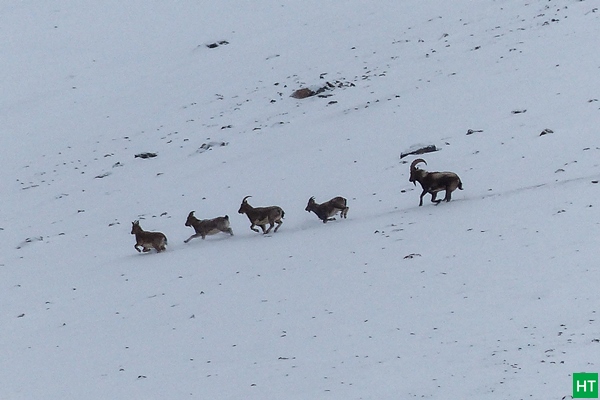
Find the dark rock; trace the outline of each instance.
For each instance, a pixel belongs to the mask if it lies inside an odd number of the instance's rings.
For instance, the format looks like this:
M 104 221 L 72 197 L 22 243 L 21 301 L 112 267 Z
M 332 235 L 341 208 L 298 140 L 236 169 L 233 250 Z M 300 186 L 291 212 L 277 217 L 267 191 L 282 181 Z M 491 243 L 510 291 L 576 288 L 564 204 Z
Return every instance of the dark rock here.
M 313 96 L 317 93 L 312 90 L 307 88 L 303 88 L 297 90 L 292 93 L 291 97 L 294 98 L 298 99 L 302 99 Z
M 331 94 L 322 94 L 325 92 L 333 90 L 337 88 L 354 87 L 355 85 L 354 83 L 345 81 L 336 81 L 332 82 L 327 82 L 322 86 L 315 90 L 312 90 L 308 88 L 303 88 L 299 89 L 292 93 L 290 97 L 299 99 L 303 99 L 309 97 L 317 95 L 321 98 L 326 98 L 331 96 Z
M 439 149 L 434 145 L 429 145 L 417 149 L 415 150 L 404 153 L 401 153 L 400 158 L 401 159 L 407 156 L 412 155 L 417 155 L 438 151 Z
M 157 153 L 146 152 L 144 153 L 140 153 L 135 155 L 135 158 L 141 158 L 143 159 L 157 157 Z
M 474 133 L 480 133 L 484 131 L 482 130 L 478 130 L 468 129 L 467 133 L 465 134 L 470 135 Z
M 224 40 L 216 42 L 207 44 L 206 43 L 206 47 L 213 49 L 223 45 L 228 45 L 229 43 L 228 41 Z

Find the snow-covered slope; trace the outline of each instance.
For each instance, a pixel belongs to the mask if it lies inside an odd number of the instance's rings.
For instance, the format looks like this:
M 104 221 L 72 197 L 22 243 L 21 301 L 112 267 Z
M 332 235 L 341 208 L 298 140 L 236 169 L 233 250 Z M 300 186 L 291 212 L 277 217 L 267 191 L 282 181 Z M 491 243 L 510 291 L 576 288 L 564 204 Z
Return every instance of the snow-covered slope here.
M 570 395 L 572 372 L 597 372 L 600 350 L 598 316 L 600 269 L 595 259 L 598 224 L 600 54 L 596 51 L 600 13 L 595 1 L 553 0 L 351 2 L 196 2 L 47 0 L 43 2 L 7 0 L 0 7 L 0 72 L 0 116 L 3 204 L 0 214 L 0 238 L 4 244 L 0 264 L 0 397 L 8 399 L 235 399 L 560 398 Z M 453 170 L 461 176 L 465 190 L 454 192 L 452 202 L 418 207 L 419 190 L 407 181 L 410 158 L 399 154 L 431 143 L 442 150 L 422 155 L 429 170 Z M 246 195 L 253 206 L 279 205 L 287 212 L 280 231 L 265 236 L 250 231 L 247 218 L 236 211 Z M 193 231 L 183 223 L 192 209 L 200 219 L 228 214 L 236 236 L 218 235 L 182 243 Z M 303 210 L 310 195 L 322 202 L 338 194 L 349 198 L 349 219 L 325 224 Z M 137 218 L 146 230 L 160 230 L 169 238 L 168 252 L 137 254 L 129 225 Z M 291 98 L 297 88 L 323 89 L 322 97 Z M 153 158 L 134 157 L 147 151 L 158 154 Z

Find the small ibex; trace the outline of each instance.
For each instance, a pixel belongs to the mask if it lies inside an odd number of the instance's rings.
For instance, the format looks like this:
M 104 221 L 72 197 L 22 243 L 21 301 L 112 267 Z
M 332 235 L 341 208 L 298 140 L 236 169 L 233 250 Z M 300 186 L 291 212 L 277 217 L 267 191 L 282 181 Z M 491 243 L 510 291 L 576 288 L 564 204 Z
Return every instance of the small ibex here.
M 221 232 L 228 233 L 233 237 L 233 232 L 231 228 L 228 215 L 211 219 L 199 220 L 194 215 L 194 211 L 191 211 L 188 216 L 184 226 L 193 227 L 196 233 L 183 242 L 188 243 L 191 239 L 199 237 L 203 239 L 208 235 L 212 235 Z
M 138 220 L 132 222 L 132 227 L 131 234 L 134 234 L 136 238 L 136 243 L 133 247 L 139 252 L 149 252 L 153 248 L 158 252 L 166 250 L 167 240 L 166 236 L 160 232 L 152 232 L 144 231 L 141 227 Z M 143 248 L 141 251 L 139 247 Z
M 340 211 L 340 218 L 347 218 L 347 213 L 349 209 L 347 206 L 347 200 L 343 197 L 340 196 L 332 198 L 332 199 L 324 203 L 320 204 L 316 203 L 314 196 L 308 200 L 308 203 L 305 209 L 308 212 L 314 212 L 324 223 L 335 220 L 334 216 Z
M 412 161 L 410 168 L 410 175 L 409 182 L 412 182 L 416 187 L 416 182 L 419 182 L 423 190 L 420 196 L 420 201 L 419 206 L 423 206 L 423 198 L 425 194 L 430 193 L 432 202 L 438 204 L 442 200 L 436 200 L 437 192 L 444 191 L 446 192 L 444 200 L 448 202 L 451 200 L 451 192 L 457 189 L 463 190 L 462 183 L 457 174 L 453 172 L 428 172 L 428 171 L 416 168 L 417 164 L 422 162 L 426 164 L 425 160 L 420 158 Z
M 265 234 L 269 233 L 276 223 L 277 225 L 274 230 L 275 233 L 283 222 L 281 218 L 284 218 L 284 212 L 282 208 L 278 206 L 260 207 L 253 207 L 247 203 L 247 199 L 252 196 L 246 196 L 243 200 L 239 209 L 238 213 L 247 215 L 251 224 L 250 229 L 256 232 L 260 231 L 254 227 L 256 226 L 260 226 L 264 235 Z M 268 229 L 264 229 L 267 223 L 270 225 Z

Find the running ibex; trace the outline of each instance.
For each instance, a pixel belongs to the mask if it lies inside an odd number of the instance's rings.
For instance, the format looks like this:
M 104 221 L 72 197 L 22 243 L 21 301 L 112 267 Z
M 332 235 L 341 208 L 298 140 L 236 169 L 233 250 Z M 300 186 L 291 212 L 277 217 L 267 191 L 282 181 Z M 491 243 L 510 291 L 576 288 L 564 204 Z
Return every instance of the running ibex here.
M 308 201 L 305 211 L 310 212 L 314 212 L 324 223 L 335 220 L 334 216 L 339 212 L 341 218 L 347 218 L 347 213 L 349 209 L 347 206 L 347 200 L 343 197 L 340 196 L 332 198 L 333 199 L 321 204 L 317 204 L 313 195 Z
M 446 192 L 444 200 L 448 202 L 451 200 L 451 192 L 457 189 L 463 189 L 461 180 L 456 173 L 450 172 L 430 172 L 415 167 L 417 164 L 422 162 L 426 164 L 425 160 L 420 158 L 412 161 L 410 168 L 410 176 L 409 181 L 413 183 L 416 187 L 416 182 L 419 182 L 423 190 L 420 196 L 420 201 L 419 206 L 423 206 L 423 198 L 425 194 L 430 193 L 432 202 L 438 204 L 442 200 L 436 200 L 437 192 L 444 191 Z
M 246 214 L 251 224 L 250 229 L 256 232 L 260 231 L 254 227 L 256 226 L 260 226 L 264 235 L 269 233 L 276 223 L 277 225 L 274 230 L 275 233 L 283 222 L 284 212 L 282 208 L 278 206 L 260 207 L 253 207 L 247 203 L 247 199 L 252 196 L 245 196 L 238 211 L 241 214 Z M 267 223 L 270 225 L 268 229 L 264 228 Z
M 231 228 L 228 215 L 211 219 L 199 220 L 194 215 L 194 211 L 191 211 L 188 216 L 184 226 L 193 227 L 196 233 L 183 242 L 188 243 L 191 239 L 199 237 L 203 239 L 208 235 L 212 235 L 221 232 L 228 233 L 233 237 L 233 232 Z
M 134 234 L 136 238 L 136 243 L 133 247 L 139 252 L 149 252 L 153 248 L 158 252 L 166 250 L 167 240 L 166 236 L 160 232 L 152 232 L 144 231 L 141 227 L 138 220 L 132 222 L 132 227 L 131 234 Z M 143 248 L 141 251 L 139 247 Z

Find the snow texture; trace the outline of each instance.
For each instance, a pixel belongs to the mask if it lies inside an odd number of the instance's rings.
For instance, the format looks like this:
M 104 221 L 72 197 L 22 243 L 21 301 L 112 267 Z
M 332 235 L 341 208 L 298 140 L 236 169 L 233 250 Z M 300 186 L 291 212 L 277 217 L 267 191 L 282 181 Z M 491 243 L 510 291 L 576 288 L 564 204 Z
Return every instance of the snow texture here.
M 0 399 L 373 399 L 560 399 L 571 396 L 571 374 L 600 371 L 600 268 L 597 260 L 600 200 L 600 68 L 598 3 L 592 0 L 320 1 L 146 1 L 5 0 L 0 7 L 0 110 L 2 206 L 0 210 L 0 349 Z M 424 157 L 429 171 L 455 171 L 465 187 L 454 192 L 452 202 L 417 207 L 421 188 L 408 182 L 410 161 Z M 279 205 L 286 211 L 280 231 L 264 235 L 250 231 L 247 217 L 236 212 L 247 195 L 252 206 Z M 218 234 L 183 244 L 193 231 L 183 223 L 192 209 L 200 220 L 228 214 L 235 235 Z M 338 195 L 348 198 L 348 219 L 324 223 L 303 210 L 312 195 L 320 203 Z M 136 253 L 130 223 L 139 219 L 143 229 L 164 232 L 170 241 L 166 252 Z M 439 151 L 399 159 L 422 145 L 434 145 Z M 301 88 L 324 91 L 302 100 L 289 97 Z

